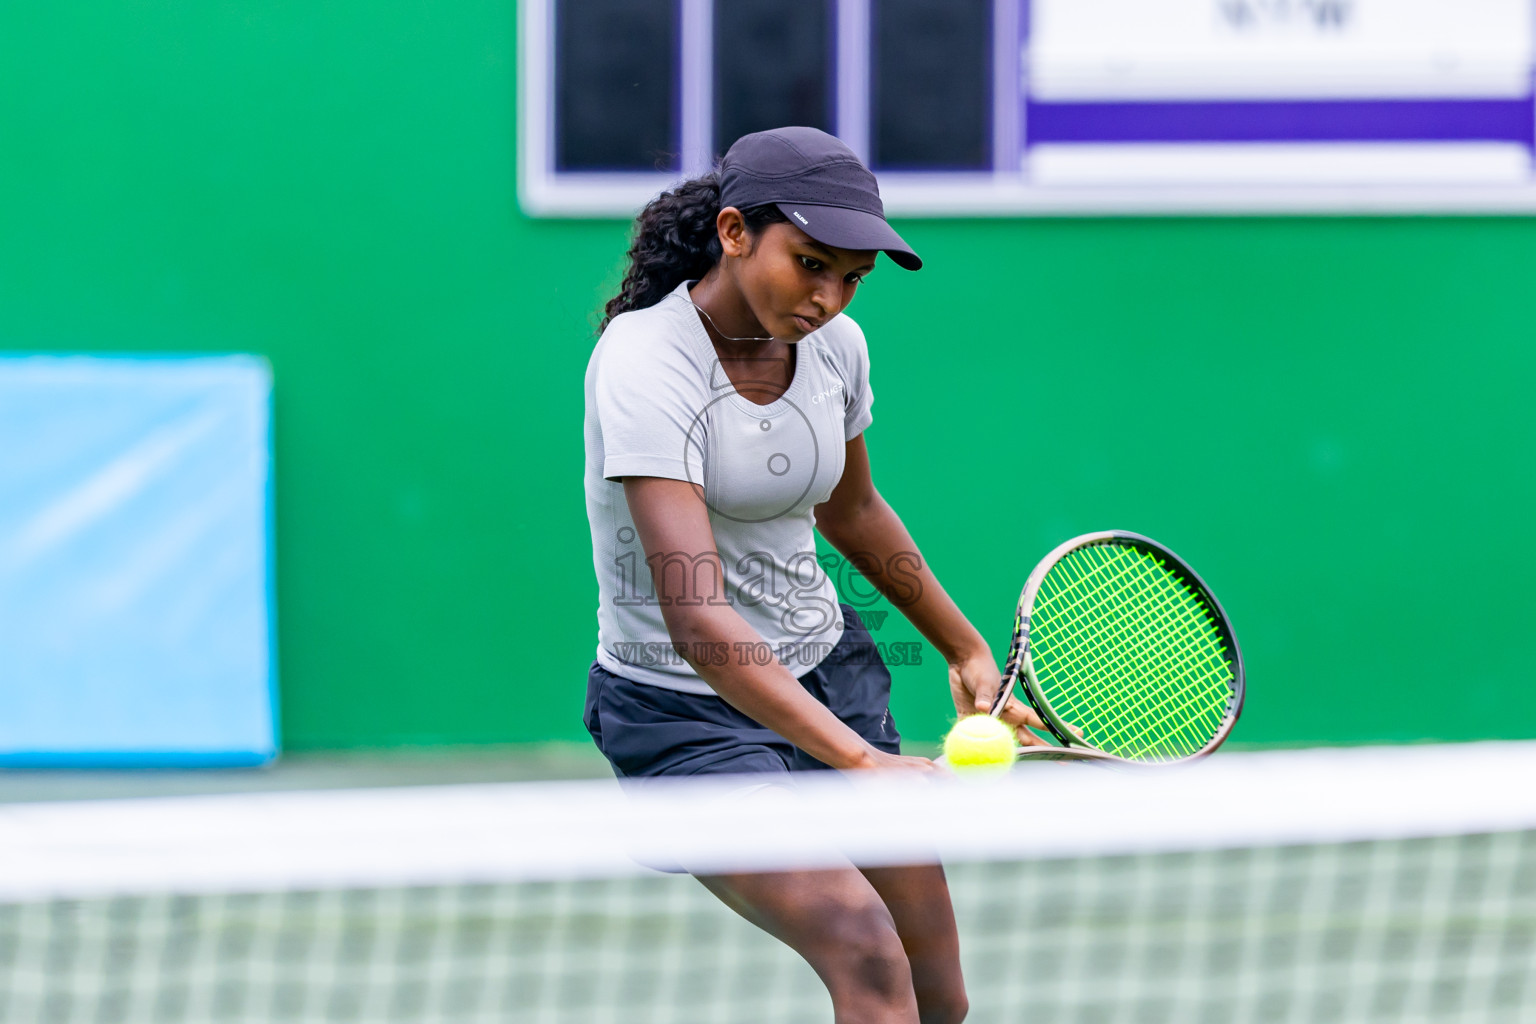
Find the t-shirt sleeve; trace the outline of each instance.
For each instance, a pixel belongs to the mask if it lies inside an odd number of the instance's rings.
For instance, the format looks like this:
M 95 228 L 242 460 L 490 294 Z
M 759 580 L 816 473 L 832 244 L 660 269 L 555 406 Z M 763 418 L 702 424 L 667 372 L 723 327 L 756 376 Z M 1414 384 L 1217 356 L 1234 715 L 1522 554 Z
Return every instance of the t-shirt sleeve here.
M 630 322 L 616 319 L 605 332 L 595 385 L 596 408 L 603 441 L 603 477 L 613 480 L 628 476 L 649 476 L 701 482 L 705 440 L 703 414 L 708 402 L 705 386 L 683 340 L 634 328 Z
M 847 374 L 845 397 L 845 440 L 850 441 L 864 431 L 871 424 L 873 396 L 870 381 L 870 362 L 865 336 L 856 323 L 847 317 L 842 317 L 848 328 L 848 343 L 845 347 Z

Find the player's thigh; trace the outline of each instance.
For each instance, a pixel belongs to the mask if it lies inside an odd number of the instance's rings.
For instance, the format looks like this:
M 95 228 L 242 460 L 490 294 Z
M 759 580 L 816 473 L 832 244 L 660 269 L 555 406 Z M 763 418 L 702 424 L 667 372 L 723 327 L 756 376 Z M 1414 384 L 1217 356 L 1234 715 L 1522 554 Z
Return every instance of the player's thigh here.
M 903 947 L 894 919 L 879 893 L 857 869 L 851 867 L 806 871 L 697 875 L 701 883 L 741 916 L 798 951 L 830 984 L 839 972 L 859 972 L 877 988 L 901 988 L 911 993 L 911 984 Z
M 926 1010 L 932 1006 L 958 1007 L 962 1016 L 965 1000 L 959 953 L 959 940 L 950 893 L 942 866 L 934 864 L 861 869 L 864 876 L 888 908 L 908 958 L 919 1003 Z M 938 1019 L 952 1019 L 953 1013 L 940 1014 Z

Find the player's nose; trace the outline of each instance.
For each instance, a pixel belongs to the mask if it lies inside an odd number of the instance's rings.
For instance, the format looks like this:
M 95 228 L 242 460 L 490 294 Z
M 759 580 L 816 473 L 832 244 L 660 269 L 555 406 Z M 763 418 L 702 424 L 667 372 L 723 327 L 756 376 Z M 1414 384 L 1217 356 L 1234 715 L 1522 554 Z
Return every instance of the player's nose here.
M 824 321 L 840 313 L 844 307 L 846 291 L 841 280 L 834 282 L 824 282 L 819 284 L 812 296 L 812 301 L 818 311 L 818 320 Z

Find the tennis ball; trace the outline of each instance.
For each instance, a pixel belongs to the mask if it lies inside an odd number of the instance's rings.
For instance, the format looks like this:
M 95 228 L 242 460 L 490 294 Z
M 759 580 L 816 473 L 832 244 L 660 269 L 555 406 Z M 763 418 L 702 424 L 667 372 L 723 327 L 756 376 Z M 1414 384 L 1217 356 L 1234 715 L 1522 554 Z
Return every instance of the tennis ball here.
M 944 742 L 944 753 L 947 763 L 959 773 L 1001 773 L 1010 769 L 1016 757 L 1016 746 L 1014 732 L 1007 724 L 987 714 L 975 714 L 962 719 L 951 729 Z

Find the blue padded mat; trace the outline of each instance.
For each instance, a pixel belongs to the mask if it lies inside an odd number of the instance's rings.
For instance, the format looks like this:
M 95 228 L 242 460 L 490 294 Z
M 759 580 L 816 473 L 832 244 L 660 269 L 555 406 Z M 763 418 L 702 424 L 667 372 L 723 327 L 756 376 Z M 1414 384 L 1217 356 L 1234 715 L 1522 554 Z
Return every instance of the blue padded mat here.
M 26 356 L 0 358 L 0 766 L 184 766 L 261 764 L 277 753 L 271 558 L 271 368 L 256 357 L 125 358 Z

